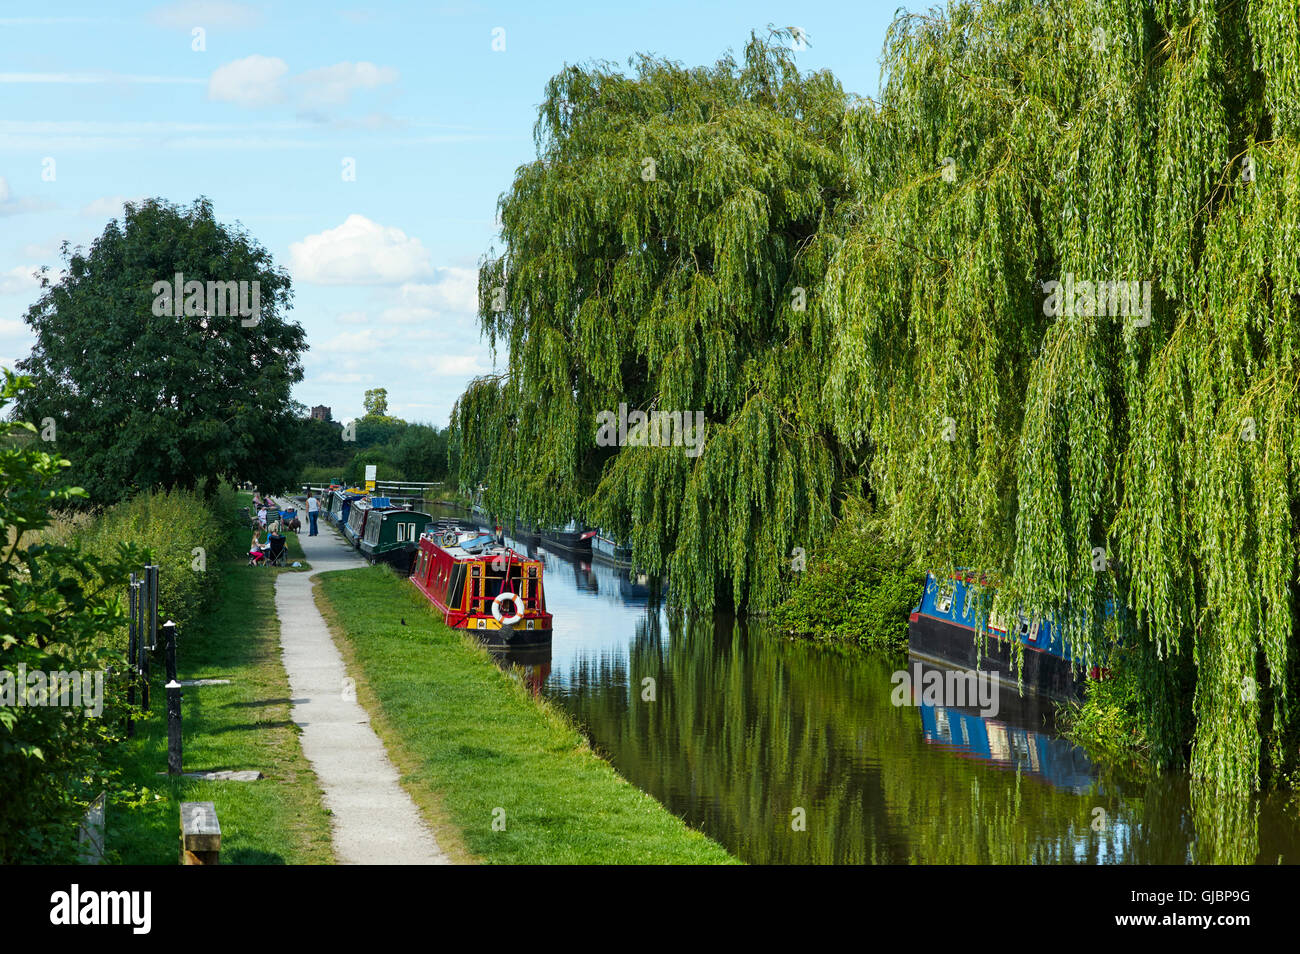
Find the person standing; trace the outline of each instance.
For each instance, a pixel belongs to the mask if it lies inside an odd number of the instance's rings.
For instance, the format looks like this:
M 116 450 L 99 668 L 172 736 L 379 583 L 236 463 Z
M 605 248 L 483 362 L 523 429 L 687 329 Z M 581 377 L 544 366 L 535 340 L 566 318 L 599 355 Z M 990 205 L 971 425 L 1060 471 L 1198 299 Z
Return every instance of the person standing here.
M 317 523 L 319 507 L 319 502 L 313 491 L 309 491 L 309 495 L 306 503 L 309 522 L 309 536 L 317 536 Z

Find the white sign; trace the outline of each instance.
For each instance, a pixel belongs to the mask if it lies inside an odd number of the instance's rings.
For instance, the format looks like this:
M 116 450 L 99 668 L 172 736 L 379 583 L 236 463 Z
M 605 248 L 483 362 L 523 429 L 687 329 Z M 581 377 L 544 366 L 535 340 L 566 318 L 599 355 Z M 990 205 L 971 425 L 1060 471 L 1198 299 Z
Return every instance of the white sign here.
M 365 472 L 365 481 L 374 481 L 378 478 L 376 477 L 377 469 L 377 465 L 372 464 L 370 465 L 366 465 Z

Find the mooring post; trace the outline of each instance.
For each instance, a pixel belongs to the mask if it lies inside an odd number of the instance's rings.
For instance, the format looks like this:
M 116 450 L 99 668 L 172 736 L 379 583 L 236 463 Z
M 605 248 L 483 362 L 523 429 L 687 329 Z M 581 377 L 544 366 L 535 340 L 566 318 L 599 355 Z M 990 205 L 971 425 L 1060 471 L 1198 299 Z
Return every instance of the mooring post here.
M 141 625 L 138 643 L 139 653 L 139 668 L 141 679 L 141 707 L 144 712 L 150 712 L 150 668 L 148 652 L 155 647 L 152 591 L 155 580 L 152 572 L 157 568 L 146 564 L 140 602 L 141 606 Z
M 168 729 L 168 773 L 173 776 L 180 775 L 182 770 L 181 686 L 177 680 L 176 643 L 176 624 L 169 619 L 163 626 L 166 674 L 166 694 Z
M 172 776 L 182 775 L 182 748 L 181 689 L 179 682 L 173 677 L 165 685 L 168 726 L 168 774 Z
M 135 573 L 131 573 L 128 589 L 128 606 L 129 614 L 126 676 L 128 681 L 127 690 L 128 713 L 126 719 L 126 732 L 128 737 L 134 737 L 134 723 L 130 713 L 135 703 L 135 687 L 138 675 L 138 663 L 136 643 L 137 635 L 137 617 L 138 585 Z

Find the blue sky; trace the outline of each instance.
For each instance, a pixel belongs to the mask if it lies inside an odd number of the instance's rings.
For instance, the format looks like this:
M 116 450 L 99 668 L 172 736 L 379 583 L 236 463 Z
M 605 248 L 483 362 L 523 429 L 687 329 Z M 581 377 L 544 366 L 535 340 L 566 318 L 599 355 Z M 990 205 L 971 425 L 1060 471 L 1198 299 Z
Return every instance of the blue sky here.
M 20 317 L 37 295 L 29 273 L 39 265 L 58 266 L 58 244 L 88 245 L 127 200 L 154 195 L 182 204 L 206 194 L 222 222 L 240 221 L 292 274 L 295 290 L 293 316 L 307 331 L 306 375 L 293 396 L 307 406 L 327 404 L 341 421 L 359 415 L 365 388 L 387 387 L 391 414 L 442 425 L 468 380 L 495 365 L 473 313 L 476 263 L 496 243 L 495 204 L 519 165 L 534 158 L 532 130 L 544 83 L 565 65 L 606 59 L 625 67 L 628 56 L 645 51 L 689 64 L 711 63 L 728 50 L 739 56 L 750 33 L 771 24 L 800 27 L 810 42 L 796 57 L 804 69 L 830 68 L 851 93 L 877 93 L 880 50 L 900 0 L 822 3 L 707 2 L 587 3 L 245 3 L 186 0 L 172 3 L 23 3 L 0 0 L 0 366 L 27 355 L 32 339 Z M 354 160 L 355 181 L 344 181 L 344 160 Z

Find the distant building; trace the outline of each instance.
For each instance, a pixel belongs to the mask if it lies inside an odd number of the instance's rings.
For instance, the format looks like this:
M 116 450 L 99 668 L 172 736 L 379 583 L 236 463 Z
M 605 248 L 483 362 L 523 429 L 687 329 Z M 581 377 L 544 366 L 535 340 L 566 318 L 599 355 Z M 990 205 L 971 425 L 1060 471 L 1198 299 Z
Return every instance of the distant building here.
M 331 411 L 329 406 L 314 406 L 311 411 L 311 418 L 315 420 L 319 420 L 328 422 L 332 420 Z

